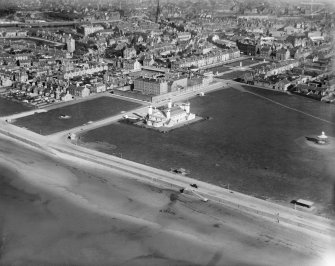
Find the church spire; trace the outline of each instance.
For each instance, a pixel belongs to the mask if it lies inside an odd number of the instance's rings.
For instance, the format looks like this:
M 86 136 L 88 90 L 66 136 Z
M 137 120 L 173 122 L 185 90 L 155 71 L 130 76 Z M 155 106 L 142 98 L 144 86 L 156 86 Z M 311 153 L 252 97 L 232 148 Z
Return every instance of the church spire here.
M 157 4 L 156 15 L 156 21 L 155 21 L 157 24 L 160 14 L 160 4 L 159 0 L 157 0 Z

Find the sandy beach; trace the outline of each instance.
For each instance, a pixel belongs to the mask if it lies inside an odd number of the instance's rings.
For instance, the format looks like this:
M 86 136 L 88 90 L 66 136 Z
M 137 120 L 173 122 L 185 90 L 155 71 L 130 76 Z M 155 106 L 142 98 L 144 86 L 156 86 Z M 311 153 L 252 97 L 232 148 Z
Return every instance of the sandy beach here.
M 31 148 L 16 144 L 6 139 L 0 139 L 0 163 L 1 167 L 0 192 L 0 265 L 7 265 L 316 265 L 320 255 L 317 251 L 320 246 L 331 245 L 323 240 L 286 227 L 215 204 L 204 203 L 197 199 L 163 187 L 157 187 L 128 178 L 125 174 L 80 160 L 69 161 L 59 157 L 51 157 Z

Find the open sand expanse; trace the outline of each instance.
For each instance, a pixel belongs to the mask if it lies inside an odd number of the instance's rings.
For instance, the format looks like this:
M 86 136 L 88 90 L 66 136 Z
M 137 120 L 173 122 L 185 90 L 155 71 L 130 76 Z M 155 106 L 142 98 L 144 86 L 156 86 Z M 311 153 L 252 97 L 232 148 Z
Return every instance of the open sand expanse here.
M 334 246 L 329 239 L 314 235 L 307 235 L 276 223 L 244 214 L 237 211 L 210 203 L 202 203 L 198 199 L 164 188 L 157 187 L 128 178 L 125 174 L 84 161 L 52 157 L 22 145 L 16 144 L 0 137 L 0 265 L 233 265 L 309 265 L 322 266 L 318 250 Z

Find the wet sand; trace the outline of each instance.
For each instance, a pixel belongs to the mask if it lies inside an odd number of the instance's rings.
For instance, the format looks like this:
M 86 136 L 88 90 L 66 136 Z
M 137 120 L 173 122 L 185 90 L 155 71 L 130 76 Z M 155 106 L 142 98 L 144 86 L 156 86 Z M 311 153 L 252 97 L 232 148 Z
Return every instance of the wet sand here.
M 324 239 L 315 238 L 279 225 L 271 221 L 266 221 L 213 204 L 205 204 L 194 198 L 190 198 L 165 188 L 159 188 L 130 179 L 122 173 L 81 161 L 65 161 L 61 158 L 52 157 L 0 138 L 0 240 L 0 265 L 233 265 L 314 265 L 318 259 L 317 246 L 327 246 Z

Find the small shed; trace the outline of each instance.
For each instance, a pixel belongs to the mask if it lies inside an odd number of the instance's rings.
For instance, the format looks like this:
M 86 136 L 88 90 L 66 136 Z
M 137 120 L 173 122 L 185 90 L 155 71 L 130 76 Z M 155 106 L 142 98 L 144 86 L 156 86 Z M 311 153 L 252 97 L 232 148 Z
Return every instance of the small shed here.
M 313 209 L 314 207 L 314 202 L 302 199 L 297 199 L 299 200 L 294 200 L 290 203 L 295 204 L 295 206 L 298 206 L 303 207 L 309 209 Z

